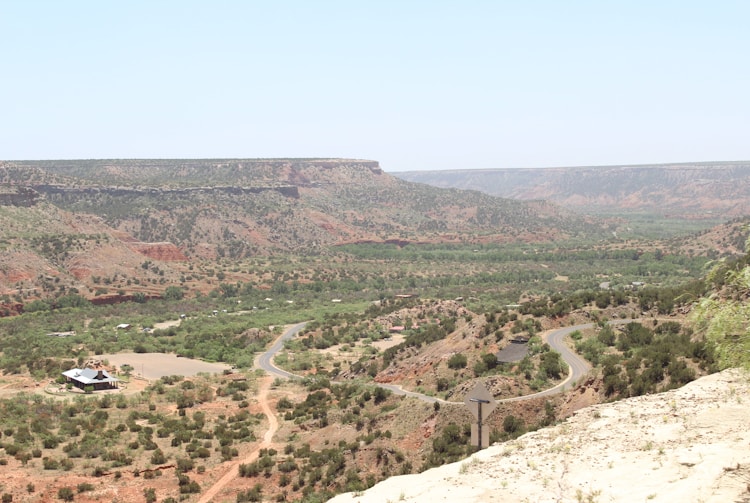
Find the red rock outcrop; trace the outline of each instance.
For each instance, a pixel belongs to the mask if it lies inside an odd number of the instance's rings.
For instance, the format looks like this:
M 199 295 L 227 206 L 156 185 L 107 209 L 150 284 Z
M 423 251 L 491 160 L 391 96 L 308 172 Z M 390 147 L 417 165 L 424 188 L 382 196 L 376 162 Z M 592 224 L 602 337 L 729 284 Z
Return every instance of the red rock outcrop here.
M 185 261 L 188 259 L 177 246 L 169 242 L 155 243 L 134 242 L 127 245 L 133 250 L 152 259 L 162 261 Z

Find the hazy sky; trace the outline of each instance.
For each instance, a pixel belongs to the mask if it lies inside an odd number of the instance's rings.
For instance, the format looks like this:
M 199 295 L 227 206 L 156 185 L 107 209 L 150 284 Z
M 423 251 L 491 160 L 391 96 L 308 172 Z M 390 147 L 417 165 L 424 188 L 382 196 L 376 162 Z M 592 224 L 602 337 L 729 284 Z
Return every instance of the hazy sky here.
M 386 171 L 563 166 L 750 159 L 750 1 L 698 0 L 540 0 L 452 1 L 384 0 L 150 1 L 0 0 L 0 159 L 258 157 L 348 157 L 378 160 Z

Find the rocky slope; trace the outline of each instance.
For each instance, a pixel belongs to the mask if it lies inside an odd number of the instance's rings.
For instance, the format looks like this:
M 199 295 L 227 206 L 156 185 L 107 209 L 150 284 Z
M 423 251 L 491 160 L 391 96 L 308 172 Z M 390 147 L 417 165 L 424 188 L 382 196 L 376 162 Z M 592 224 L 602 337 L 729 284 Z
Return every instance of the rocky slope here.
M 125 232 L 112 230 L 101 218 L 93 215 L 72 213 L 56 207 L 43 199 L 27 206 L 26 202 L 14 200 L 15 204 L 0 204 L 0 316 L 7 313 L 10 296 L 22 296 L 26 299 L 43 298 L 57 294 L 76 293 L 88 297 L 106 298 L 116 294 L 117 290 L 127 288 L 131 293 L 135 288 L 129 280 L 138 279 L 137 291 L 149 296 L 159 295 L 165 289 L 163 282 L 176 283 L 180 273 L 171 266 L 187 259 L 185 255 L 172 243 L 145 243 Z M 143 268 L 151 261 L 158 261 L 158 268 Z
M 629 211 L 655 213 L 677 218 L 730 218 L 750 213 L 750 162 L 718 162 L 628 166 L 574 167 L 566 168 L 421 171 L 393 173 L 404 180 L 429 184 L 437 187 L 476 190 L 501 197 L 523 200 L 545 199 L 575 210 L 606 213 Z
M 529 433 L 513 441 L 491 446 L 463 461 L 417 474 L 391 478 L 362 493 L 351 493 L 335 497 L 331 501 L 336 503 L 355 502 L 359 503 L 409 501 L 492 502 L 496 501 L 587 502 L 745 502 L 750 501 L 750 431 L 746 428 L 750 417 L 750 383 L 748 375 L 735 369 L 701 378 L 677 390 L 593 406 L 581 410 L 561 424 Z
M 538 201 L 522 203 L 469 191 L 442 189 L 406 182 L 383 172 L 376 161 L 344 159 L 203 159 L 195 160 L 140 160 L 0 161 L 0 296 L 32 298 L 50 296 L 57 292 L 74 292 L 89 297 L 125 290 L 157 295 L 180 278 L 190 276 L 191 263 L 236 260 L 282 253 L 317 255 L 330 253 L 332 247 L 355 243 L 469 243 L 546 242 L 574 237 L 603 238 L 605 228 L 597 219 L 577 216 L 552 204 Z
M 315 253 L 337 245 L 358 242 L 507 242 L 512 241 L 543 242 L 575 236 L 603 235 L 603 227 L 594 219 L 577 216 L 553 204 L 539 201 L 521 203 L 476 192 L 441 189 L 408 182 L 384 173 L 376 161 L 341 159 L 239 159 L 231 160 L 156 160 L 28 161 L 0 162 L 0 184 L 35 191 L 56 207 L 72 212 L 96 215 L 114 229 L 126 232 L 144 242 L 171 242 L 189 256 L 240 258 L 273 251 Z

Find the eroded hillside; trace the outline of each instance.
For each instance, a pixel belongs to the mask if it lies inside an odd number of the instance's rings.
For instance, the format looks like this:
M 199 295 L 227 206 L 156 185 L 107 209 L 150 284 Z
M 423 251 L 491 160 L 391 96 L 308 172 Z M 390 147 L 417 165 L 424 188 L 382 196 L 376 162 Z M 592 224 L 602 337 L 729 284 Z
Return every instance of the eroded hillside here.
M 521 203 L 476 192 L 438 189 L 401 180 L 383 172 L 376 161 L 336 159 L 259 159 L 253 160 L 162 160 L 20 161 L 0 163 L 0 265 L 0 293 L 34 299 L 71 292 L 100 299 L 133 294 L 158 295 L 171 285 L 206 292 L 216 287 L 192 272 L 200 264 L 278 254 L 331 255 L 335 247 L 360 243 L 390 243 L 402 246 L 411 243 L 546 243 L 574 238 L 600 239 L 608 226 L 596 220 L 575 215 L 552 204 L 538 201 Z M 256 274 L 235 274 L 234 281 L 257 281 Z
M 31 183 L 28 187 L 44 195 L 49 202 L 71 212 L 99 215 L 110 227 L 127 232 L 144 242 L 167 241 L 179 246 L 187 255 L 207 254 L 239 258 L 252 254 L 282 251 L 308 252 L 343 243 L 367 242 L 507 242 L 517 240 L 540 242 L 598 232 L 602 229 L 544 202 L 520 203 L 467 191 L 441 190 L 406 182 L 383 172 L 375 161 L 317 159 L 313 160 L 59 161 L 7 163 L 1 179 L 8 183 L 23 184 L 18 175 L 26 169 L 50 174 L 51 183 Z
M 543 242 L 580 235 L 592 235 L 602 230 L 593 220 L 577 217 L 550 204 L 541 202 L 519 203 L 474 192 L 436 189 L 406 182 L 383 172 L 375 161 L 317 159 L 313 160 L 232 160 L 32 161 L 5 163 L 0 180 L 32 189 L 45 196 L 50 203 L 72 212 L 99 215 L 110 227 L 127 232 L 144 242 L 167 241 L 179 246 L 187 255 L 240 258 L 253 254 L 277 251 L 315 252 L 337 244 L 359 242 L 507 242 L 514 241 Z M 27 169 L 31 176 L 23 178 Z

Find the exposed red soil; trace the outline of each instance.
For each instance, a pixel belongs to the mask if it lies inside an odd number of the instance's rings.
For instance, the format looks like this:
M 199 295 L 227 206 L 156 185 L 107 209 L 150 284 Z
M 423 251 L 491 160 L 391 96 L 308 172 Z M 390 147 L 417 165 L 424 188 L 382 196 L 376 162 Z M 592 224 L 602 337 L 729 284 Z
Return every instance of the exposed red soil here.
M 185 261 L 188 259 L 184 254 L 176 245 L 167 242 L 157 243 L 146 243 L 138 242 L 136 243 L 128 243 L 128 246 L 135 251 L 152 259 L 162 261 Z

